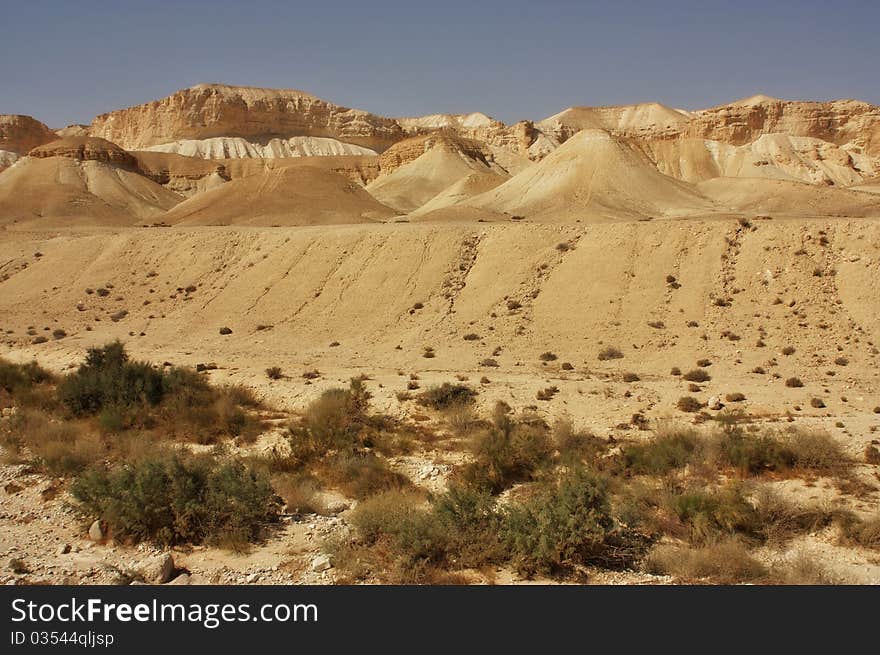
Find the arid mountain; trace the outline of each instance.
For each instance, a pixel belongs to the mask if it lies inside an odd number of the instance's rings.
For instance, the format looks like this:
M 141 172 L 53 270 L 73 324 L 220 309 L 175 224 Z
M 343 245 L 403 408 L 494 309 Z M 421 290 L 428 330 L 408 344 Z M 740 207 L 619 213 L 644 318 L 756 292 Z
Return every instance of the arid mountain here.
M 163 212 L 182 197 L 191 199 L 168 220 L 225 223 L 317 224 L 372 220 L 412 214 L 414 220 L 491 221 L 517 217 L 556 222 L 682 217 L 731 211 L 783 213 L 789 215 L 875 215 L 875 207 L 863 194 L 823 193 L 825 187 L 875 192 L 880 171 L 880 107 L 857 101 L 809 102 L 787 101 L 761 95 L 703 110 L 676 109 L 657 103 L 599 107 L 573 106 L 540 121 L 523 120 L 509 126 L 481 112 L 390 118 L 340 106 L 300 91 L 200 84 L 153 102 L 100 115 L 89 126 L 73 125 L 55 132 L 28 116 L 0 116 L 0 170 L 10 168 L 0 181 L 11 193 L 25 182 L 32 186 L 37 165 L 30 163 L 10 178 L 18 160 L 30 151 L 32 159 L 69 159 L 90 170 L 102 162 L 118 177 L 124 170 L 169 192 L 160 202 L 117 214 L 121 224 Z M 52 199 L 50 177 L 39 182 L 52 206 L 42 219 L 68 215 Z M 23 216 L 8 203 L 0 220 L 18 220 Z M 325 202 L 303 186 L 311 182 L 330 195 Z M 253 203 L 255 217 L 232 195 L 240 192 Z M 51 165 L 60 170 L 72 171 L 70 163 Z M 208 208 L 211 202 L 225 202 L 225 207 Z M 102 222 L 114 212 L 101 209 Z M 81 200 L 73 213 L 90 204 Z M 766 180 L 739 184 L 729 180 Z M 305 216 L 312 205 L 319 215 Z
M 300 91 L 238 87 L 216 84 L 201 84 L 177 92 L 161 100 L 100 115 L 91 124 L 91 134 L 113 141 L 130 150 L 146 148 L 184 139 L 206 139 L 216 137 L 241 137 L 252 139 L 288 138 L 294 136 L 326 137 L 380 151 L 406 135 L 395 120 L 377 116 L 364 111 L 338 106 Z

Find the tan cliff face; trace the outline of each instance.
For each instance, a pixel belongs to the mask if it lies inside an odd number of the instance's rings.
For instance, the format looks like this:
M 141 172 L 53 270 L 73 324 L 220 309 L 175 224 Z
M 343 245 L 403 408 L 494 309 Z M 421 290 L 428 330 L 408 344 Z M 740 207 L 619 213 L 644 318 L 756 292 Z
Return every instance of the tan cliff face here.
M 38 146 L 56 139 L 56 135 L 44 124 L 29 116 L 23 115 L 0 115 L 0 150 L 23 155 L 32 149 Z
M 100 115 L 91 124 L 90 133 L 117 143 L 127 149 L 141 149 L 183 139 L 201 139 L 224 136 L 259 138 L 303 136 L 327 137 L 381 151 L 405 136 L 396 121 L 359 110 L 339 106 L 299 91 L 266 89 L 209 84 L 203 84 L 179 91 L 164 99 Z

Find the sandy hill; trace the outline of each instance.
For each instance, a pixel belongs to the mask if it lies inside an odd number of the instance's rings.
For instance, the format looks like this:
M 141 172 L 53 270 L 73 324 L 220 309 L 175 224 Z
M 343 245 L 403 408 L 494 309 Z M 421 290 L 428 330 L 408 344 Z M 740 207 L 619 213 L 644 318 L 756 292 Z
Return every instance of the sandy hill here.
M 330 225 L 368 222 L 389 217 L 395 213 L 376 200 L 361 187 L 342 174 L 323 168 L 308 166 L 289 166 L 269 169 L 264 172 L 233 180 L 188 199 L 169 212 L 165 218 L 166 222 L 189 225 Z
M 485 174 L 494 172 L 503 175 L 504 171 L 490 161 L 478 142 L 451 137 L 446 134 L 440 133 L 426 137 L 417 137 L 397 144 L 380 157 L 381 176 L 367 186 L 367 190 L 381 202 L 402 212 L 409 212 L 418 208 L 442 191 L 473 173 Z
M 827 186 L 820 186 L 790 181 L 753 178 L 715 178 L 698 184 L 697 188 L 707 197 L 732 210 L 754 214 L 813 216 L 880 217 L 880 197 L 871 193 Z
M 682 215 L 710 209 L 712 205 L 689 185 L 662 174 L 639 150 L 601 130 L 583 130 L 541 161 L 492 190 L 473 199 L 469 204 L 538 220 L 561 221 L 661 217 L 669 215 Z
M 149 147 L 145 150 L 180 154 L 186 156 L 208 159 L 269 158 L 356 155 L 376 155 L 375 150 L 325 137 L 296 136 L 287 138 L 273 138 L 263 142 L 256 142 L 240 137 L 217 137 L 198 140 L 187 139 Z
M 129 225 L 156 219 L 181 200 L 180 196 L 132 170 L 103 161 L 57 156 L 53 157 L 25 157 L 0 175 L 0 224 L 29 223 L 43 227 L 69 225 Z
M 510 177 L 494 172 L 473 172 L 459 180 L 437 194 L 414 211 L 412 215 L 422 215 L 465 203 L 472 198 L 495 188 L 506 181 Z

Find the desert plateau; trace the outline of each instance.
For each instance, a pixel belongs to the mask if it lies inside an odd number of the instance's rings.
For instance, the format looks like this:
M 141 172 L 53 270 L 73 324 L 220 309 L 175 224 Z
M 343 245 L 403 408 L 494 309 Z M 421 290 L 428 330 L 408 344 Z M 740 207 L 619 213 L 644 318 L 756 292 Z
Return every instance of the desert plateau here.
M 548 117 L 503 122 L 480 112 L 393 118 L 339 105 L 301 91 L 200 83 L 151 102 L 100 114 L 89 124 L 52 127 L 26 115 L 0 115 L 0 582 L 15 584 L 880 584 L 880 106 L 856 100 L 800 101 L 758 95 L 702 109 L 680 109 L 653 102 L 619 106 L 572 106 Z

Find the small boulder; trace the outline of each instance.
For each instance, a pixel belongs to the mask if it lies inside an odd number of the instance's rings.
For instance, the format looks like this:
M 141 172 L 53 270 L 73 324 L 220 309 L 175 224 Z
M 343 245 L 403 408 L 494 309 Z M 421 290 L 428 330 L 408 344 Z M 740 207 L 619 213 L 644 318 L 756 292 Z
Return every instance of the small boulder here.
M 322 572 L 328 570 L 333 567 L 332 566 L 330 555 L 322 554 L 315 557 L 312 561 L 310 567 L 313 572 Z
M 220 336 L 221 335 L 227 335 L 232 334 L 232 329 L 228 327 L 221 327 L 219 331 Z
M 171 580 L 175 567 L 173 559 L 170 553 L 163 553 L 147 558 L 138 565 L 135 570 L 148 584 L 163 584 Z
M 718 397 L 713 396 L 709 400 L 707 406 L 710 410 L 717 411 L 723 409 L 724 405 Z
M 97 542 L 103 540 L 105 536 L 103 528 L 100 520 L 95 520 L 91 525 L 88 531 L 88 535 L 91 540 Z
M 171 585 L 187 585 L 191 584 L 191 579 L 189 574 L 184 573 L 177 576 L 166 584 Z

